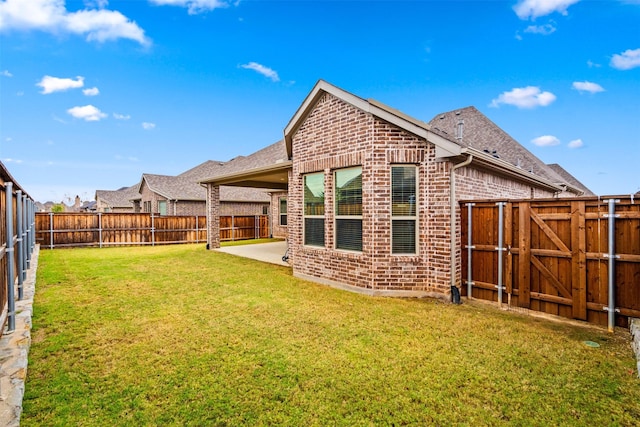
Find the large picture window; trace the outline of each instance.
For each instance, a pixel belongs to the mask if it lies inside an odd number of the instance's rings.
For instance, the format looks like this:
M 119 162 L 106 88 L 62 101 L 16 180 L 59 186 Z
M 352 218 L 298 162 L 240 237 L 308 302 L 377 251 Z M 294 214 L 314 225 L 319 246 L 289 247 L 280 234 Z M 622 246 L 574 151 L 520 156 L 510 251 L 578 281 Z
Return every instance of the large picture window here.
M 341 249 L 357 251 L 362 251 L 362 167 L 339 170 L 335 172 L 335 240 L 337 249 Z
M 311 246 L 319 246 L 323 247 L 325 245 L 324 208 L 324 173 L 315 173 L 303 176 L 304 196 L 303 195 L 304 214 L 304 244 Z
M 416 167 L 411 165 L 409 166 L 392 166 L 391 171 L 392 224 L 392 254 L 416 254 L 417 215 L 416 200 Z

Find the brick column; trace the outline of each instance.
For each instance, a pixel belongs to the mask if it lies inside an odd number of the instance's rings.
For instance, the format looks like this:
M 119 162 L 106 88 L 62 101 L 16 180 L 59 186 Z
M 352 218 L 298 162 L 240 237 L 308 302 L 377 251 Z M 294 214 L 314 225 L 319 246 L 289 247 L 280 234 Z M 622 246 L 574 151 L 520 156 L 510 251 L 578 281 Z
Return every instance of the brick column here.
M 208 249 L 215 249 L 220 247 L 220 190 L 218 185 L 207 184 L 207 243 Z

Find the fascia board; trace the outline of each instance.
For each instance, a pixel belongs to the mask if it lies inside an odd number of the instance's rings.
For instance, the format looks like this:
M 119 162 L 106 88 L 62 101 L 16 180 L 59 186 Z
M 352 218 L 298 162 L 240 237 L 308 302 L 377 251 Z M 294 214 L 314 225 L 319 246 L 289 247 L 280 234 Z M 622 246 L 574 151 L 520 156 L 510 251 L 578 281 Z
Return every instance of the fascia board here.
M 258 175 L 290 169 L 293 163 L 292 161 L 285 161 L 275 164 L 233 173 L 225 175 L 221 175 L 200 181 L 199 184 L 209 184 L 224 185 L 224 183 L 231 183 L 234 181 L 246 180 L 257 176 Z

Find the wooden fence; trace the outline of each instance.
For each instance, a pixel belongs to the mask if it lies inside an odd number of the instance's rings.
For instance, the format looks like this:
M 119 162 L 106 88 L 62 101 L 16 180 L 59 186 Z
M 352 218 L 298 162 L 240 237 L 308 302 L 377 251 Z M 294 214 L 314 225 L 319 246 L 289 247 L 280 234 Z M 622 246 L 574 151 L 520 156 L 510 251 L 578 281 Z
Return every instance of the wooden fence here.
M 147 213 L 37 213 L 35 217 L 36 229 L 36 241 L 44 248 L 80 247 L 85 246 L 120 246 L 157 245 L 207 242 L 206 216 L 157 216 Z M 268 216 L 224 216 L 220 218 L 220 226 L 221 240 L 236 240 L 251 239 L 269 236 L 269 223 Z
M 9 332 L 15 330 L 15 301 L 23 299 L 23 286 L 28 271 L 31 267 L 31 257 L 35 247 L 34 226 L 35 203 L 30 197 L 13 179 L 2 163 L 0 163 L 0 241 L 1 245 L 0 250 L 0 331 L 4 331 L 6 326 Z
M 614 325 L 627 326 L 629 317 L 640 317 L 640 201 L 629 196 L 614 196 L 605 198 L 588 198 L 514 201 L 461 201 L 462 249 L 462 294 L 486 300 L 608 326 L 611 331 Z

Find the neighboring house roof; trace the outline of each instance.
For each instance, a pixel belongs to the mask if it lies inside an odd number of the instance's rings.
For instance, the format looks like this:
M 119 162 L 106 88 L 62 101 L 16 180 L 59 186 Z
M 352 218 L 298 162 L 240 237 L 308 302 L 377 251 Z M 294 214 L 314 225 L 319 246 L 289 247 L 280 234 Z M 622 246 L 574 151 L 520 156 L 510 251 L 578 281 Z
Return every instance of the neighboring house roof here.
M 287 174 L 292 164 L 288 157 L 285 140 L 281 140 L 247 156 L 240 156 L 233 159 L 228 162 L 213 175 L 206 177 L 201 180 L 202 183 L 208 183 L 215 182 L 221 185 L 221 201 L 223 194 L 223 189 L 227 186 L 243 185 L 276 190 L 286 190 L 288 177 Z
M 143 174 L 140 184 L 137 186 L 139 193 L 144 182 L 151 191 L 156 193 L 169 200 L 198 201 L 206 201 L 206 189 L 199 184 L 200 181 L 220 169 L 226 164 L 218 161 L 207 161 L 177 176 L 158 175 L 150 174 Z M 270 202 L 270 197 L 265 192 L 254 188 L 226 187 L 221 187 L 220 192 L 220 200 L 230 202 Z
M 555 163 L 546 165 L 555 172 L 561 177 L 562 177 L 564 181 L 581 190 L 585 196 L 591 196 L 595 195 L 594 193 L 572 175 L 561 166 Z
M 124 187 L 118 190 L 96 190 L 95 199 L 107 204 L 111 209 L 120 208 L 133 208 L 131 200 L 139 197 L 138 186 L 136 185 L 129 187 Z

